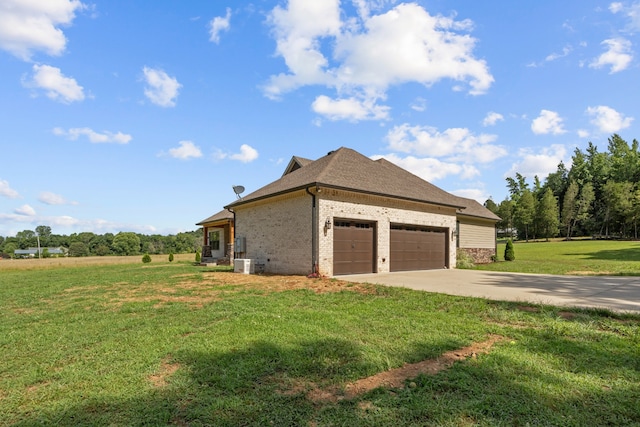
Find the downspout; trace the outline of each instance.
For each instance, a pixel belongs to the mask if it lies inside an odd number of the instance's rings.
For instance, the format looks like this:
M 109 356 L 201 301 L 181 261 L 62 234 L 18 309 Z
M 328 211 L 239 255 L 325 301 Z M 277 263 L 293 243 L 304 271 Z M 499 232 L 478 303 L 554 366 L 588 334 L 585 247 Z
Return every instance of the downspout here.
M 236 249 L 235 238 L 237 234 L 236 214 L 234 210 L 230 208 L 226 208 L 227 210 L 233 214 L 233 249 L 233 258 L 235 261 L 236 257 Z
M 317 248 L 317 224 L 316 199 L 316 195 L 308 189 L 313 187 L 308 187 L 304 190 L 312 197 L 312 213 L 311 217 L 312 235 L 312 274 L 318 273 Z

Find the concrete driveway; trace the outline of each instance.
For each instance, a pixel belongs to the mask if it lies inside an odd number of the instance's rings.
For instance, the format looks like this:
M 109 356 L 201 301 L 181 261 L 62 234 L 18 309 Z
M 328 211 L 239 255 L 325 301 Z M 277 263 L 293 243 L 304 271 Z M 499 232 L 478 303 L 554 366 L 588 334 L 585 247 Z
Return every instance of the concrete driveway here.
M 455 295 L 478 297 L 496 300 L 517 301 L 564 306 L 604 308 L 614 311 L 640 313 L 640 277 L 596 276 L 558 276 L 451 269 L 373 274 L 349 275 L 335 277 L 341 280 L 410 288 L 417 290 Z

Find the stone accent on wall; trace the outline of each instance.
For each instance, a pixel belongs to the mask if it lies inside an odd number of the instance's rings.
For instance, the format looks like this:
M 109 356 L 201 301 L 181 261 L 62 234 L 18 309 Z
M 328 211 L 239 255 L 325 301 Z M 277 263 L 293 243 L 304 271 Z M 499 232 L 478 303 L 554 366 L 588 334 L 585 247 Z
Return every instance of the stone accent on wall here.
M 465 253 L 470 256 L 473 260 L 475 264 L 485 264 L 493 262 L 492 257 L 497 254 L 495 249 L 483 248 L 458 248 L 458 250 Z

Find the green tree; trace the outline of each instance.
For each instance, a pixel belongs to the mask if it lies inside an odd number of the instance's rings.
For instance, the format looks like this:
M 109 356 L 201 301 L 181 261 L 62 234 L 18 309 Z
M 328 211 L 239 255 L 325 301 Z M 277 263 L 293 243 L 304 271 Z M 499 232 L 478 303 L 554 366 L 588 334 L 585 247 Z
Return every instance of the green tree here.
M 538 222 L 542 235 L 548 241 L 550 237 L 555 237 L 558 233 L 559 220 L 558 203 L 551 189 L 547 188 L 545 191 L 541 200 L 538 204 L 537 215 Z
M 517 172 L 515 178 L 508 177 L 506 178 L 507 182 L 507 186 L 509 190 L 511 199 L 516 203 L 517 203 L 522 195 L 526 191 L 524 190 L 529 190 L 528 185 L 526 182 L 526 178 Z
M 42 225 L 36 227 L 35 232 L 40 239 L 40 242 L 42 246 L 50 246 L 51 227 Z
M 168 258 L 169 262 L 173 262 L 174 258 L 174 254 L 172 253 L 170 253 Z
M 513 238 L 514 218 L 514 203 L 508 199 L 504 199 L 498 207 L 497 215 L 502 219 L 497 223 L 497 227 L 503 230 L 507 233 L 510 238 Z
M 114 253 L 118 255 L 137 255 L 140 251 L 140 239 L 135 233 L 131 232 L 121 232 L 116 234 L 113 240 L 112 248 Z
M 574 222 L 572 229 L 575 228 L 576 223 L 584 224 L 590 219 L 594 197 L 593 185 L 587 181 L 581 189 L 577 204 L 577 210 Z
M 514 247 L 513 243 L 511 239 L 509 239 L 506 244 L 505 251 L 504 255 L 505 261 L 514 261 L 515 259 L 515 254 Z
M 520 196 L 518 201 L 516 203 L 514 211 L 514 218 L 516 226 L 521 230 L 524 231 L 525 239 L 528 243 L 529 235 L 529 228 L 533 223 L 535 218 L 536 208 L 535 200 L 530 190 L 525 189 Z
M 485 201 L 484 206 L 488 209 L 495 214 L 497 214 L 498 210 L 498 205 L 490 198 Z
M 571 240 L 572 231 L 572 227 L 575 223 L 578 210 L 578 196 L 579 190 L 578 185 L 575 181 L 571 181 L 564 196 L 562 211 L 562 224 L 566 229 L 566 236 L 567 240 Z
M 37 245 L 37 241 L 35 232 L 31 230 L 24 230 L 16 233 L 16 238 L 18 242 L 19 249 L 26 249 L 30 247 L 34 247 Z
M 71 257 L 82 257 L 89 256 L 90 252 L 88 246 L 84 242 L 80 241 L 76 241 L 70 244 L 68 254 Z
M 18 248 L 18 247 L 17 243 L 11 241 L 4 243 L 4 246 L 3 253 L 8 254 L 11 258 L 15 258 L 15 252 Z
M 145 253 L 142 258 L 142 262 L 145 263 L 149 263 L 151 262 L 151 258 L 149 254 L 147 253 Z

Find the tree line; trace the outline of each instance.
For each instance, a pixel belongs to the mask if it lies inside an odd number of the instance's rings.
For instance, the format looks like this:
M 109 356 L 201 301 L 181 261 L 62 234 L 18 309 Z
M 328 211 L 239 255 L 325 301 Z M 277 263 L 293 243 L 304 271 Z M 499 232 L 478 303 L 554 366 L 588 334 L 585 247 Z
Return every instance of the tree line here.
M 60 247 L 68 249 L 68 256 L 79 257 L 87 256 L 130 255 L 136 255 L 145 253 L 152 254 L 164 254 L 193 253 L 200 250 L 203 240 L 203 233 L 202 229 L 190 232 L 184 232 L 173 235 L 145 235 L 132 232 L 127 232 L 96 234 L 89 232 L 74 233 L 70 235 L 60 235 L 52 233 L 51 227 L 42 225 L 33 230 L 26 230 L 16 233 L 16 237 L 6 237 L 0 236 L 0 254 L 7 256 L 13 256 L 15 250 L 38 247 L 38 239 L 40 248 L 55 247 Z M 44 256 L 49 256 L 45 251 Z
M 561 161 L 556 171 L 548 175 L 542 183 L 536 175 L 531 188 L 524 175 L 516 173 L 515 178 L 507 178 L 508 197 L 497 205 L 491 198 L 484 205 L 503 219 L 498 224 L 499 230 L 509 236 L 512 232 L 521 240 L 561 236 L 570 239 L 574 236 L 590 236 L 598 238 L 638 239 L 638 223 L 640 219 L 640 154 L 638 141 L 634 139 L 630 144 L 615 133 L 608 140 L 607 150 L 602 152 L 590 141 L 586 150 L 575 149 L 569 170 Z

